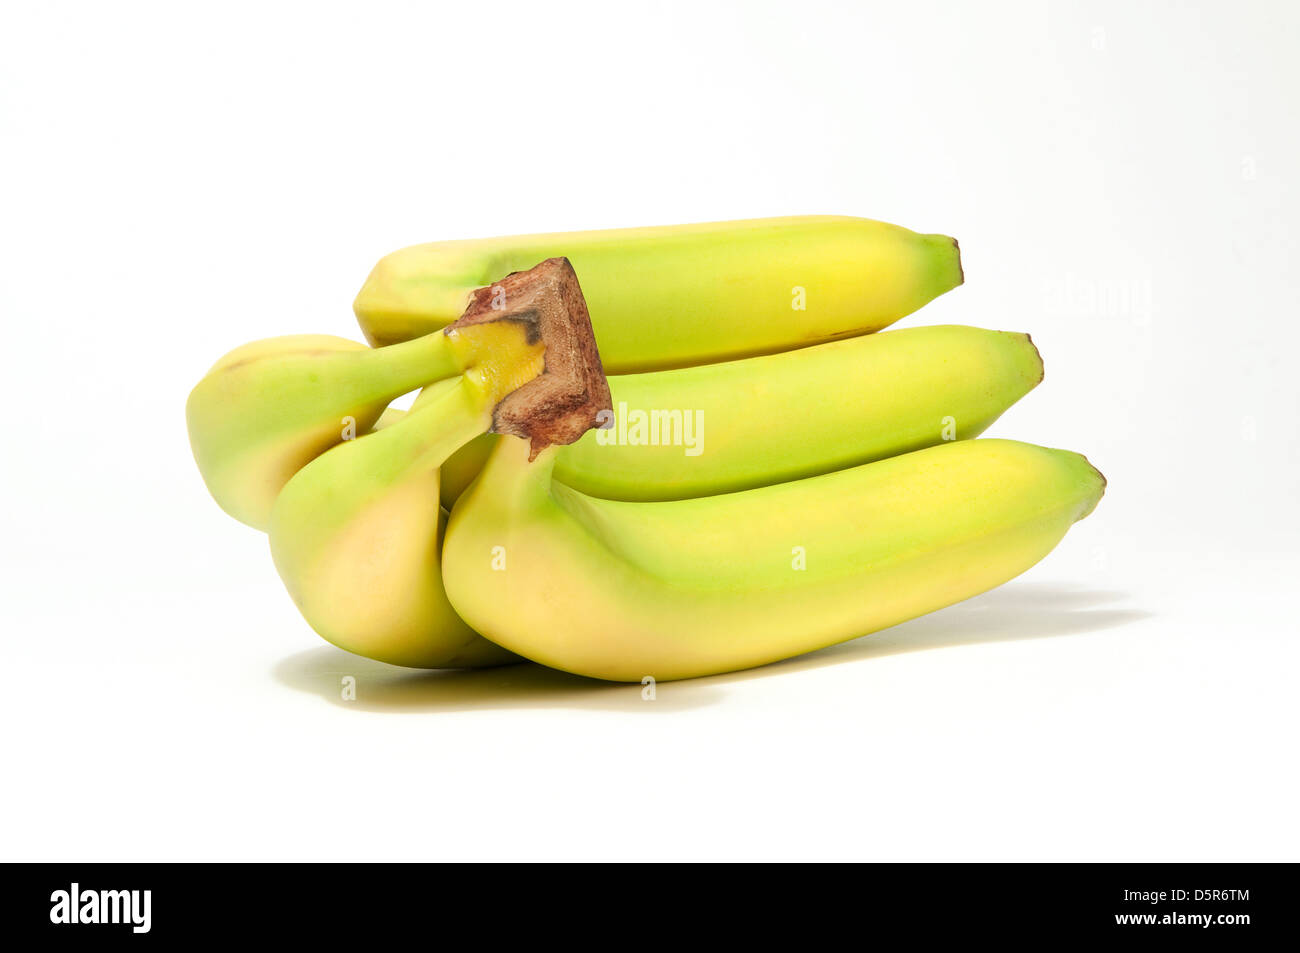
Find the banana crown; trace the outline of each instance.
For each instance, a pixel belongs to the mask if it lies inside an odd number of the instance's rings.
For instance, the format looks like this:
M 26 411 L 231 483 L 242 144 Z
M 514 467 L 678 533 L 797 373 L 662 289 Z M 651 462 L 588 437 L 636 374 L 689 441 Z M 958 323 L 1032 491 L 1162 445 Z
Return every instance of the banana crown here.
M 586 304 L 574 270 L 566 258 L 550 258 L 527 271 L 512 273 L 492 286 L 476 289 L 463 316 L 446 329 L 449 336 L 464 334 L 469 329 L 496 322 L 520 323 L 528 329 L 528 340 L 541 340 L 545 347 L 545 370 L 541 375 L 505 395 L 494 408 L 492 432 L 528 438 L 533 457 L 548 446 L 572 443 L 596 423 L 598 415 L 611 409 L 611 399 Z

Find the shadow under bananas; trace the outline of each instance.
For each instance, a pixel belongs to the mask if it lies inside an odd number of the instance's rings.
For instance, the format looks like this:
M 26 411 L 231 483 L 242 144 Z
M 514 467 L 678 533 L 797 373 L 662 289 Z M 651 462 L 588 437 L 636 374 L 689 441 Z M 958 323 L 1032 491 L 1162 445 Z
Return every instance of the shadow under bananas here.
M 528 662 L 485 669 L 457 670 L 427 670 L 407 669 L 363 658 L 328 645 L 288 656 L 275 666 L 272 676 L 288 687 L 315 694 L 339 706 L 373 712 L 432 712 L 477 709 L 512 709 L 565 708 L 600 711 L 689 710 L 722 700 L 722 692 L 699 685 L 697 690 L 666 695 L 661 684 L 656 686 L 653 701 L 643 698 L 643 686 L 586 678 Z M 346 700 L 344 678 L 354 678 L 355 698 Z
M 643 698 L 643 686 L 588 679 L 529 663 L 488 669 L 427 671 L 404 669 L 359 657 L 328 645 L 290 655 L 275 666 L 272 675 L 287 687 L 317 695 L 337 705 L 371 712 L 430 712 L 487 709 L 569 708 L 582 710 L 662 712 L 691 710 L 721 701 L 728 683 L 884 656 L 963 645 L 1076 635 L 1118 627 L 1151 616 L 1143 609 L 1102 607 L 1128 598 L 1126 593 L 1046 583 L 1010 584 L 951 607 L 862 638 L 755 669 L 706 678 L 657 684 L 653 702 Z M 355 678 L 355 699 L 345 699 L 345 677 Z

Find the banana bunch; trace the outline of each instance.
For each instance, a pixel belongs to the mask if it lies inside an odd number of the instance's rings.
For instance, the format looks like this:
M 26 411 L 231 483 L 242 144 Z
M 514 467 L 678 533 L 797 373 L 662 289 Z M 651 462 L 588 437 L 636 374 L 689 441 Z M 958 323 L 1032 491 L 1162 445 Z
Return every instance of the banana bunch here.
M 1042 559 L 1100 500 L 1106 481 L 1081 455 L 1011 441 L 974 439 L 1043 378 L 1041 358 L 1027 335 L 959 326 L 881 330 L 963 281 L 956 241 L 863 219 L 825 216 L 436 243 L 404 249 L 379 261 L 353 306 L 372 347 L 328 336 L 277 338 L 244 346 L 221 359 L 192 391 L 186 413 L 196 461 L 211 493 L 229 514 L 268 533 L 274 564 L 305 619 L 325 639 L 351 652 L 399 665 L 430 668 L 496 665 L 525 658 L 589 677 L 636 682 L 701 676 L 759 665 L 859 636 L 957 602 L 1007 581 Z M 422 389 L 407 412 L 388 407 L 393 398 Z

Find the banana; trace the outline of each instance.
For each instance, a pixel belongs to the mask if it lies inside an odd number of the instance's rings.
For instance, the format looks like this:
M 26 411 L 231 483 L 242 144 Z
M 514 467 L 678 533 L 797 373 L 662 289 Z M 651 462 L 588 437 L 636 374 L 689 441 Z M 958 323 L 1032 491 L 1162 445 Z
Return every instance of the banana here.
M 586 494 L 609 499 L 651 501 L 705 496 L 797 479 L 878 460 L 950 440 L 975 437 L 1043 379 L 1043 362 L 1028 335 L 959 326 L 933 326 L 883 332 L 776 354 L 710 365 L 609 378 L 615 413 L 609 429 L 593 430 L 557 453 L 554 479 Z M 448 509 L 481 469 L 494 443 L 485 435 L 453 454 L 443 468 L 442 499 Z
M 481 638 L 458 617 L 446 599 L 440 572 L 440 547 L 446 516 L 439 503 L 438 467 L 450 452 L 491 425 L 491 404 L 467 376 L 427 387 L 405 417 L 323 453 L 294 475 L 279 494 L 271 514 L 269 537 L 274 564 L 299 610 L 317 633 L 340 648 L 392 664 L 425 668 L 482 666 L 510 662 L 518 657 Z
M 376 346 L 410 340 L 440 328 L 459 316 L 474 289 L 550 256 L 567 255 L 581 276 L 606 372 L 619 374 L 707 363 L 781 351 L 882 329 L 963 282 L 957 242 L 947 236 L 919 234 L 895 225 L 846 216 L 804 216 L 675 226 L 516 236 L 415 245 L 387 255 L 376 265 L 354 302 L 354 310 L 367 339 Z
M 446 521 L 439 504 L 439 466 L 454 449 L 487 430 L 527 436 L 539 453 L 551 439 L 568 439 L 565 421 L 574 420 L 577 435 L 593 422 L 597 407 L 609 401 L 590 331 L 572 270 L 561 260 L 552 260 L 515 279 L 511 286 L 512 311 L 468 313 L 453 327 L 468 334 L 467 322 L 532 322 L 536 341 L 515 353 L 506 350 L 481 361 L 458 377 L 426 386 L 407 415 L 389 415 L 376 430 L 323 452 L 291 477 L 277 497 L 270 516 L 269 537 L 273 561 L 290 594 L 306 620 L 322 637 L 346 650 L 393 664 L 423 668 L 483 666 L 518 660 L 513 654 L 481 638 L 461 621 L 446 599 L 439 568 L 441 531 Z
M 667 502 L 621 502 L 592 498 L 553 480 L 559 452 L 551 447 L 530 462 L 528 445 L 512 437 L 500 437 L 484 470 L 452 509 L 443 549 L 443 581 L 452 607 L 473 629 L 520 656 L 577 674 L 618 681 L 667 680 L 708 675 L 757 666 L 867 634 L 976 595 L 1024 572 L 1054 548 L 1071 524 L 1089 514 L 1102 496 L 1105 480 L 1081 455 L 1005 440 L 953 442 L 829 474 L 720 496 Z

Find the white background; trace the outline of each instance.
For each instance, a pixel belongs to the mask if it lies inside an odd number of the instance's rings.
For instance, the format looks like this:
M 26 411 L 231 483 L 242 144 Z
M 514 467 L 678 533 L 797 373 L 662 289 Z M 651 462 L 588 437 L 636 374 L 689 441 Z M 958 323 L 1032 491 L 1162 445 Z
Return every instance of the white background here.
M 692 3 L 271 5 L 5 4 L 0 19 L 0 307 L 4 322 L 4 412 L 0 855 L 7 859 L 434 858 L 1300 859 L 1297 756 L 1297 312 L 1300 7 L 1287 3 Z M 901 324 L 962 323 L 1031 332 L 1047 360 L 1047 381 L 990 432 L 1085 452 L 1111 479 L 1106 500 L 1040 566 L 994 593 L 877 635 L 757 672 L 660 686 L 657 698 L 528 666 L 473 674 L 411 674 L 358 660 L 320 642 L 282 591 L 262 536 L 227 518 L 207 496 L 189 454 L 182 411 L 187 392 L 218 356 L 249 339 L 309 331 L 357 336 L 349 304 L 375 259 L 404 244 L 442 238 L 822 212 L 863 215 L 960 237 L 968 283 Z M 341 674 L 358 676 L 358 701 L 338 700 Z

